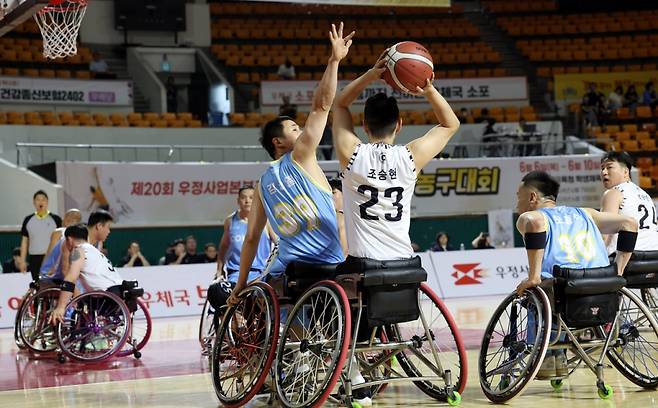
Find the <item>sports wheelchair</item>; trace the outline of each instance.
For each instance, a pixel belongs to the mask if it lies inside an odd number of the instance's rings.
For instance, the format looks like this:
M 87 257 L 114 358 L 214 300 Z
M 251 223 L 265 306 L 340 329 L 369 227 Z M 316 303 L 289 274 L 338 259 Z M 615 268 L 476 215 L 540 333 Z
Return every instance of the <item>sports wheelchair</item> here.
M 19 308 L 17 323 L 17 331 L 23 345 L 33 354 L 57 354 L 58 360 L 63 363 L 67 357 L 80 362 L 101 362 L 115 355 L 121 357 L 131 354 L 140 359 L 142 349 L 150 338 L 152 322 L 147 307 L 139 297 L 143 295 L 143 289 L 137 287 L 137 281 L 123 281 L 122 285 L 118 285 L 105 291 L 89 291 L 73 298 L 66 307 L 64 321 L 54 326 L 48 323 L 51 313 L 57 306 L 61 289 L 56 282 L 40 283 L 35 293 L 29 293 Z
M 410 380 L 427 395 L 453 405 L 459 404 L 467 376 L 467 360 L 462 340 L 450 313 L 442 302 L 425 283 L 427 273 L 421 268 L 420 259 L 381 262 L 373 260 L 348 257 L 344 263 L 337 265 L 290 264 L 281 278 L 249 285 L 240 295 L 240 303 L 227 309 L 218 328 L 211 358 L 211 370 L 214 389 L 220 402 L 228 406 L 240 406 L 258 394 L 266 393 L 265 380 L 271 375 L 273 386 L 270 397 L 275 397 L 286 407 L 321 406 L 325 401 L 357 407 L 352 392 L 358 389 L 367 389 L 373 397 L 391 383 Z M 351 384 L 352 371 L 358 368 L 366 382 Z M 282 326 L 282 309 L 287 316 Z
M 629 380 L 643 388 L 655 388 L 658 384 L 658 325 L 653 314 L 638 295 L 626 287 L 626 279 L 617 275 L 615 264 L 606 267 L 586 269 L 553 268 L 553 279 L 544 280 L 540 286 L 525 291 L 521 297 L 514 293 L 508 296 L 495 311 L 486 328 L 478 360 L 480 385 L 487 398 L 496 403 L 505 402 L 520 394 L 537 375 L 548 349 L 566 353 L 566 369 L 564 375 L 547 378 L 554 389 L 559 389 L 564 381 L 582 362 L 596 375 L 598 394 L 601 399 L 609 399 L 614 391 L 604 381 L 603 369 L 605 356 Z

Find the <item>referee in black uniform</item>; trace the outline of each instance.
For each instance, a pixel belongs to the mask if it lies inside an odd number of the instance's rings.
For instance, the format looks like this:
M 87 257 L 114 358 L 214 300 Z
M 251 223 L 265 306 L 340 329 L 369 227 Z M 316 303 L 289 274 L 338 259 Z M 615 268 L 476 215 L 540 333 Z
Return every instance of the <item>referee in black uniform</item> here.
M 21 272 L 26 272 L 28 269 L 28 263 L 33 280 L 38 280 L 41 265 L 49 244 L 51 233 L 57 228 L 62 227 L 62 221 L 59 216 L 48 211 L 48 197 L 45 191 L 40 190 L 33 194 L 33 203 L 36 211 L 25 218 L 22 225 L 21 233 L 22 237 L 20 249 L 21 268 Z

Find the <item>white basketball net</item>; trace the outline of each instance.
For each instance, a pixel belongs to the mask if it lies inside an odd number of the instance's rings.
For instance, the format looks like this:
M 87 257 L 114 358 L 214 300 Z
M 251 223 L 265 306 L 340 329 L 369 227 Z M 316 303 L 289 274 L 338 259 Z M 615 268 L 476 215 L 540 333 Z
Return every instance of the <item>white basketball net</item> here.
M 77 54 L 77 39 L 80 26 L 85 14 L 87 6 L 87 0 L 65 0 L 58 4 L 50 4 L 35 14 L 35 19 L 40 29 L 43 39 L 43 55 L 49 59 L 63 58 Z

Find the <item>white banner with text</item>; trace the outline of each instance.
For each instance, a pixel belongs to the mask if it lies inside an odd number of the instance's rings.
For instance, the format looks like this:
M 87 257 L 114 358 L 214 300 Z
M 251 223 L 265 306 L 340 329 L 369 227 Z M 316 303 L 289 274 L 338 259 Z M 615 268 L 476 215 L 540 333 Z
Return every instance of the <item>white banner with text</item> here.
M 267 167 L 269 163 L 120 163 L 98 162 L 57 162 L 57 182 L 63 186 L 65 195 L 65 208 L 80 208 L 85 220 L 92 209 L 101 208 L 109 210 L 120 225 L 153 225 L 173 223 L 195 224 L 213 222 L 221 223 L 235 209 L 238 190 L 242 187 L 255 184 Z M 603 188 L 599 180 L 599 158 L 591 155 L 574 155 L 488 159 L 432 160 L 418 175 L 411 211 L 412 217 L 422 217 L 473 214 L 484 214 L 493 209 L 514 209 L 516 204 L 516 191 L 523 175 L 534 170 L 546 171 L 561 181 L 559 204 L 598 208 Z M 319 163 L 328 178 L 338 178 L 339 170 L 336 160 Z M 372 173 L 372 177 L 393 177 L 397 169 L 389 169 L 386 176 Z
M 510 101 L 528 99 L 527 82 L 526 77 L 490 77 L 482 78 L 440 79 L 434 81 L 434 85 L 448 102 Z M 261 106 L 281 106 L 283 96 L 289 96 L 291 104 L 302 105 L 311 105 L 314 91 L 319 81 L 261 81 Z M 399 104 L 420 103 L 426 103 L 425 98 L 399 92 L 387 85 L 382 81 L 370 84 L 357 98 L 354 103 L 363 104 L 371 96 L 381 92 L 389 96 L 393 96 L 397 99 Z M 338 85 L 339 90 L 349 84 L 350 80 L 340 80 Z
M 510 294 L 521 280 L 527 277 L 528 265 L 524 247 L 509 249 L 477 250 L 442 252 L 425 252 L 417 254 L 421 257 L 423 267 L 428 274 L 427 283 L 441 298 L 467 297 Z M 180 316 L 199 316 L 206 297 L 207 288 L 213 278 L 215 271 L 215 264 L 196 264 L 192 265 L 174 265 L 128 268 L 116 268 L 125 280 L 137 280 L 145 292 L 143 298 L 147 305 L 152 318 Z M 0 292 L 0 328 L 13 327 L 17 310 L 30 282 L 30 274 L 12 273 L 14 274 L 0 274 L 0 283 L 4 289 Z
M 130 268 L 117 268 L 117 270 L 125 280 L 137 280 L 139 284 L 145 291 L 143 298 L 153 318 L 162 317 L 200 315 L 206 296 L 207 287 L 212 280 L 216 269 L 216 264 L 195 264 L 191 265 L 176 265 Z M 17 310 L 31 280 L 29 274 L 14 273 L 10 274 L 0 274 L 0 282 L 3 288 L 0 294 L 0 328 L 13 327 Z
M 528 277 L 528 263 L 525 248 L 509 248 L 507 249 L 490 249 L 442 252 L 431 252 L 429 256 L 432 262 L 432 270 L 438 283 L 438 288 L 430 282 L 430 286 L 439 292 L 442 298 L 470 297 L 494 295 L 503 295 L 511 293 L 522 280 Z
M 48 79 L 44 78 L 16 77 L 6 77 L 0 76 L 0 103 L 58 104 L 71 105 L 133 106 L 133 90 L 131 81 L 111 80 Z

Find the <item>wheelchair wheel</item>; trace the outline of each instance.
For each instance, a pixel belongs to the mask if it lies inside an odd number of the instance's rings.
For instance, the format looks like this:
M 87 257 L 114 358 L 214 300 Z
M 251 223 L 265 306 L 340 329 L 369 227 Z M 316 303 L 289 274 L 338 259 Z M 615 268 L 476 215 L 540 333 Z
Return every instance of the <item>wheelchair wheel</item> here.
M 548 298 L 542 289 L 535 288 L 525 291 L 521 298 L 514 293 L 508 296 L 495 311 L 486 328 L 478 360 L 480 381 L 481 388 L 488 399 L 496 403 L 508 401 L 523 391 L 537 373 L 544 358 L 550 338 L 551 326 L 551 310 Z
M 215 338 L 216 332 L 215 322 L 218 317 L 216 314 L 217 313 L 206 298 L 200 319 L 199 330 L 199 342 L 202 349 L 202 355 L 209 355 L 212 349 L 212 345 Z
M 242 290 L 240 303 L 228 309 L 219 327 L 211 355 L 211 371 L 213 384 L 217 397 L 224 406 L 233 407 L 243 406 L 259 392 L 269 373 L 275 354 L 280 322 L 278 300 L 272 288 L 265 283 L 257 282 Z
M 644 288 L 640 291 L 643 302 L 649 307 L 655 317 L 658 313 L 658 292 L 656 288 Z
M 67 305 L 64 316 L 64 321 L 57 326 L 57 338 L 61 351 L 71 359 L 84 362 L 97 362 L 105 360 L 111 357 L 121 350 L 130 334 L 130 313 L 124 301 L 114 294 L 103 291 L 91 291 L 76 297 Z
M 298 407 L 321 406 L 331 394 L 341 374 L 346 358 L 351 335 L 351 318 L 349 301 L 343 289 L 333 281 L 322 281 L 305 292 L 290 311 L 285 327 L 280 339 L 274 373 L 279 401 L 286 407 Z
M 51 313 L 56 307 L 59 299 L 60 289 L 56 288 L 50 288 L 41 290 L 27 298 L 20 309 L 19 336 L 24 345 L 31 351 L 37 353 L 53 352 L 57 347 L 57 341 L 54 327 L 48 323 Z
M 21 350 L 27 348 L 20 335 L 21 314 L 22 314 L 23 307 L 28 299 L 33 296 L 34 292 L 32 290 L 28 290 L 21 300 L 16 312 L 15 318 L 14 329 L 14 338 L 16 346 Z
M 428 286 L 424 283 L 420 286 L 418 302 L 422 315 L 414 321 L 395 324 L 386 327 L 387 335 L 390 342 L 409 341 L 416 343 L 413 350 L 408 349 L 397 354 L 397 360 L 404 371 L 409 377 L 432 376 L 442 376 L 446 370 L 450 370 L 452 389 L 462 394 L 465 387 L 467 378 L 467 356 L 461 336 L 452 316 L 446 306 Z M 413 382 L 417 387 L 426 394 L 435 399 L 446 402 L 450 396 L 446 394 L 446 383 L 442 377 L 434 381 L 426 380 Z M 429 333 L 432 338 L 431 343 L 428 339 L 423 322 L 423 317 L 427 324 Z M 434 351 L 438 355 L 439 362 L 435 360 Z
M 136 311 L 131 313 L 131 332 L 123 348 L 117 354 L 118 357 L 123 357 L 133 355 L 137 358 L 141 358 L 141 353 L 138 351 L 142 350 L 150 338 L 152 327 L 151 317 L 147 307 L 141 299 L 137 297 L 136 301 L 137 307 Z
M 619 326 L 611 343 L 607 355 L 612 364 L 630 381 L 644 388 L 656 388 L 658 384 L 658 325 L 654 315 L 636 294 L 626 288 L 621 288 L 620 293 L 620 314 L 618 322 Z

